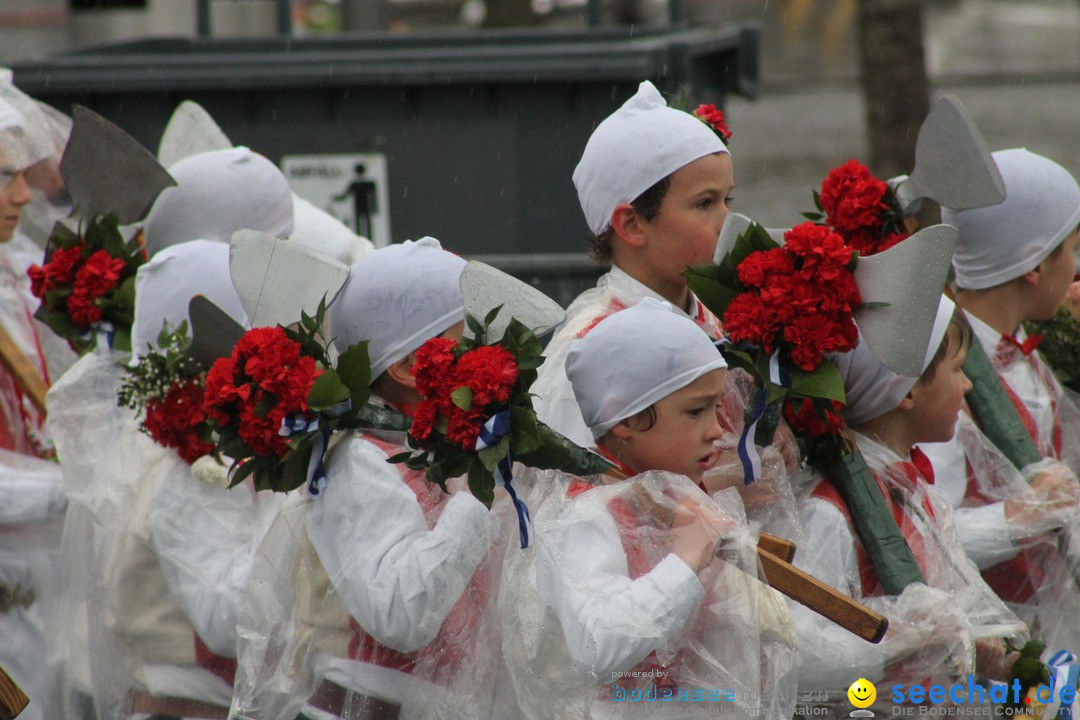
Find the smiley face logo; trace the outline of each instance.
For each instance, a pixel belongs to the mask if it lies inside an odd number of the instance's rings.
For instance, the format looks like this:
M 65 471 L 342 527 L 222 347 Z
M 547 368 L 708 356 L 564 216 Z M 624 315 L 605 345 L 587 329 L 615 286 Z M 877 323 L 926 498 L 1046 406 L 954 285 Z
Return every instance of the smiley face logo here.
M 876 688 L 874 684 L 864 678 L 860 678 L 851 685 L 848 690 L 848 698 L 852 705 L 857 708 L 866 708 L 873 704 L 876 698 Z

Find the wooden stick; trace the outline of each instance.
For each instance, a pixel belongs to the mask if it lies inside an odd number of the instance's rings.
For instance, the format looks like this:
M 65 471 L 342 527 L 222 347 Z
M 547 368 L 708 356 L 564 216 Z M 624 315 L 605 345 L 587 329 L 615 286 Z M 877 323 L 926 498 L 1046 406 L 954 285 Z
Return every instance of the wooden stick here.
M 22 712 L 31 701 L 21 689 L 1 667 L 0 669 L 0 720 L 12 720 Z
M 759 531 L 758 550 L 766 552 L 790 564 L 795 554 L 796 548 L 795 543 L 790 540 Z
M 34 406 L 43 416 L 46 412 L 46 406 L 45 399 L 48 389 L 38 370 L 18 346 L 7 331 L 0 324 L 0 364 L 9 372 L 18 388 L 24 392 Z
M 759 548 L 758 555 L 768 584 L 785 595 L 869 642 L 876 643 L 881 641 L 888 629 L 888 619 L 864 606 L 814 577 Z

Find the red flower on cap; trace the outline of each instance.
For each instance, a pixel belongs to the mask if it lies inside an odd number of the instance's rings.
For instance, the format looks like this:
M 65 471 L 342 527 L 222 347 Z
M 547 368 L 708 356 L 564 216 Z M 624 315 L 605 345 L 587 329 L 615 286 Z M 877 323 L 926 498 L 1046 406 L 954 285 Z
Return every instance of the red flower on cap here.
M 733 134 L 726 123 L 724 113 L 712 104 L 701 104 L 692 114 L 712 129 L 720 138 L 726 146 Z

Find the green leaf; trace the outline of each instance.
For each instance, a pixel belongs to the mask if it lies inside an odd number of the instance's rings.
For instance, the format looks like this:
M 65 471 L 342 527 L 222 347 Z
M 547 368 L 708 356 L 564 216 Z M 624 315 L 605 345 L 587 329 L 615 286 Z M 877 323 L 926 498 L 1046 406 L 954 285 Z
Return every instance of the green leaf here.
M 337 372 L 341 381 L 348 390 L 351 401 L 351 408 L 347 416 L 355 416 L 368 401 L 370 397 L 371 371 L 368 349 L 368 341 L 362 341 L 351 346 L 339 356 L 337 364 Z
M 791 391 L 799 396 L 814 398 L 824 398 L 841 402 L 845 402 L 846 397 L 842 377 L 830 360 L 823 360 L 813 372 L 808 372 L 794 365 L 789 369 L 791 381 Z
M 504 305 L 499 305 L 490 310 L 485 317 L 483 322 L 485 326 L 490 326 L 494 322 L 497 317 L 503 306 Z
M 468 386 L 461 386 L 452 391 L 451 395 L 451 399 L 455 406 L 464 411 L 468 411 L 472 409 L 472 404 L 473 392 Z
M 413 458 L 414 454 L 408 450 L 394 455 L 387 458 L 387 462 L 391 464 L 401 464 Z
M 308 403 L 311 409 L 316 412 L 324 411 L 333 406 L 348 400 L 350 396 L 349 389 L 342 383 L 335 370 L 324 370 L 313 382 L 308 398 Z
M 535 413 L 524 407 L 514 406 L 510 409 L 511 416 L 511 445 L 516 455 L 533 452 L 541 445 L 542 441 L 537 424 Z
M 234 463 L 229 484 L 230 489 L 242 483 L 256 468 L 256 464 L 250 460 L 247 462 L 241 463 Z
M 494 498 L 494 487 L 495 483 L 493 475 L 478 461 L 470 464 L 467 476 L 469 489 L 472 495 L 490 509 Z
M 808 220 L 816 222 L 824 219 L 824 215 L 820 213 L 804 212 L 799 214 Z
M 477 455 L 483 465 L 489 472 L 493 472 L 500 461 L 506 456 L 510 446 L 510 437 L 507 435 L 501 438 L 499 442 L 494 446 L 478 451 Z
M 469 329 L 476 339 L 478 343 L 483 343 L 483 339 L 485 335 L 486 329 L 485 325 L 481 324 L 478 320 L 471 315 L 466 315 L 466 323 Z

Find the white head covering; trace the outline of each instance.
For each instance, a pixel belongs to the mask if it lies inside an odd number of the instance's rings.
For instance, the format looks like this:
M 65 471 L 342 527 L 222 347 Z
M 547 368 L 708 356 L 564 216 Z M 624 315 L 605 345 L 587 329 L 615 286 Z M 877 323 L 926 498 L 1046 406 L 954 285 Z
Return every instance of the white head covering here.
M 0 67 L 0 165 L 0 170 L 9 171 L 23 170 L 47 158 L 58 158 L 60 149 L 56 146 L 51 133 L 52 126 L 35 101 L 14 86 L 12 70 Z
M 997 286 L 1036 268 L 1080 223 L 1080 186 L 1067 170 L 1053 161 L 1022 148 L 994 152 L 992 156 L 1005 183 L 1007 199 L 996 205 L 965 210 L 942 209 L 943 222 L 958 228 L 959 232 L 952 260 L 957 285 L 962 288 L 976 290 Z
M 238 322 L 246 326 L 248 319 L 240 299 L 232 284 L 229 267 L 230 249 L 228 245 L 206 240 L 194 240 L 164 249 L 139 268 L 136 277 L 136 295 L 135 314 L 132 332 L 132 348 L 135 355 L 146 354 L 148 347 L 157 348 L 157 338 L 166 320 L 174 330 L 182 321 L 189 320 L 188 306 L 191 299 L 198 295 L 205 296 Z
M 334 217 L 300 196 L 293 194 L 294 226 L 290 239 L 306 246 L 311 247 L 347 265 L 351 265 L 362 256 L 373 248 L 371 241 L 356 234 L 351 229 Z
M 727 367 L 725 360 L 708 336 L 693 322 L 679 313 L 668 303 L 646 297 L 637 305 L 609 316 L 601 321 L 585 336 L 572 344 L 566 359 L 566 372 L 572 386 L 584 420 L 595 438 L 600 438 L 617 423 L 641 411 L 713 370 Z
M 885 367 L 871 351 L 866 342 L 860 342 L 855 349 L 847 353 L 830 355 L 831 359 L 843 378 L 846 395 L 846 404 L 843 410 L 843 416 L 849 425 L 858 425 L 880 416 L 897 407 L 919 378 L 900 375 Z M 944 339 L 955 308 L 954 302 L 945 296 L 941 296 L 935 321 L 921 370 L 926 370 Z
M 428 340 L 439 335 L 455 324 L 464 320 L 465 312 L 460 286 L 460 275 L 467 263 L 464 259 L 444 250 L 435 238 L 425 238 L 374 250 L 353 264 L 349 278 L 330 308 L 330 326 L 333 330 L 335 347 L 341 352 L 356 343 L 367 339 L 373 378 L 377 377 L 391 365 L 407 356 Z
M 586 220 L 593 233 L 598 235 L 607 229 L 616 206 L 632 201 L 657 182 L 682 167 L 706 155 L 719 152 L 729 152 L 723 142 L 711 128 L 691 114 L 669 107 L 659 92 L 649 81 L 640 83 L 638 92 L 598 126 L 591 136 L 572 176 Z
M 291 191 L 283 174 L 270 161 L 245 147 L 236 147 L 222 150 L 201 153 L 182 159 L 169 168 L 169 172 L 177 182 L 177 186 L 165 189 L 154 203 L 144 223 L 147 251 L 151 257 L 165 247 L 196 239 L 205 239 L 228 244 L 233 233 L 240 229 L 251 229 L 286 238 L 293 230 L 293 203 Z

